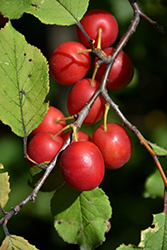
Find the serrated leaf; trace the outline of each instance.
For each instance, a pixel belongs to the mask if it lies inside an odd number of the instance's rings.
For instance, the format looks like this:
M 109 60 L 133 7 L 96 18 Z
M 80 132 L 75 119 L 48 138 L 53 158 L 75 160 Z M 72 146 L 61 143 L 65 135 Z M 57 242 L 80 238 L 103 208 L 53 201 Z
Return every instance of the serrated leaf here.
M 25 12 L 33 15 L 36 17 L 42 22 L 46 24 L 68 25 L 71 25 L 81 20 L 88 7 L 89 0 L 81 0 L 83 1 L 77 0 L 46 0 L 48 1 L 43 0 L 43 1 L 39 0 L 33 1 L 5 0 L 1 0 L 0 7 L 0 11 L 4 16 L 9 18 L 11 19 L 16 18 L 20 18 L 23 14 Z
M 10 22 L 6 24 L 5 28 L 0 30 L 0 102 L 0 120 L 5 124 L 9 125 L 14 133 L 22 137 L 24 136 L 24 131 L 27 135 L 40 124 L 44 117 L 46 113 L 48 108 L 48 104 L 44 103 L 45 98 L 49 90 L 49 82 L 48 67 L 46 59 L 42 54 L 39 49 L 27 43 L 23 35 L 16 31 Z
M 139 245 L 139 247 L 145 248 L 147 250 L 151 249 L 158 250 L 166 250 L 167 248 L 167 216 L 164 212 L 154 215 L 153 216 L 153 222 L 151 226 L 147 229 L 142 231 L 141 234 L 141 241 Z
M 152 216 L 154 217 L 153 218 L 153 222 L 152 225 L 148 228 L 142 231 L 141 232 L 141 239 L 139 245 L 137 246 L 130 245 L 126 246 L 123 244 L 116 249 L 117 250 L 127 250 L 136 249 L 141 250 L 139 249 L 148 250 L 166 250 L 167 248 L 167 215 L 163 212 Z
M 11 19 L 16 19 L 20 18 L 23 14 L 26 8 L 28 8 L 32 1 L 30 0 L 23 1 L 17 0 L 1 0 L 0 3 L 0 12 L 3 13 L 4 18 L 5 17 L 7 17 Z
M 2 162 L 1 164 L 0 162 L 0 169 L 4 169 Z
M 162 147 L 159 146 L 153 143 L 149 142 L 148 143 L 152 148 L 156 154 L 161 155 L 167 155 L 167 150 Z
M 45 192 L 50 192 L 54 191 L 58 189 L 63 185 L 64 181 L 61 173 L 60 168 L 59 162 L 58 162 L 50 174 L 41 188 L 40 191 Z M 28 183 L 30 187 L 34 188 L 38 183 L 42 177 L 45 171 L 36 166 L 34 166 L 29 169 L 31 170 L 29 170 L 32 177 L 32 181 L 29 181 Z
M 116 250 L 132 250 L 136 249 L 137 250 L 145 250 L 143 248 L 137 247 L 133 245 L 130 244 L 128 245 L 121 244 Z M 151 250 L 151 249 L 150 248 L 150 250 Z M 153 250 L 153 249 L 152 248 L 152 250 Z
M 29 9 L 26 10 L 26 12 L 32 14 L 38 18 L 42 22 L 48 24 L 66 25 L 70 25 L 74 24 L 79 21 L 80 21 L 86 11 L 88 7 L 89 0 L 81 0 L 83 1 L 77 0 L 61 0 L 57 1 L 53 0 L 45 1 L 37 0 L 36 3 L 38 5 L 33 6 L 29 6 Z
M 91 250 L 95 248 L 101 244 L 105 239 L 105 233 L 108 229 L 109 224 L 108 220 L 110 219 L 111 215 L 111 209 L 110 204 L 108 198 L 105 194 L 101 189 L 97 188 L 93 190 L 89 191 L 80 192 L 71 188 L 65 184 L 56 192 L 51 201 L 51 210 L 54 217 L 54 226 L 58 233 L 63 239 L 65 241 L 69 243 L 78 244 L 80 247 L 80 249 L 84 249 Z
M 1 248 L 0 246 L 0 250 L 38 250 L 35 246 L 31 245 L 27 240 L 22 237 L 14 235 L 9 235 L 11 236 L 6 236 L 6 237 L 2 243 Z
M 5 206 L 9 198 L 8 194 L 9 194 L 11 190 L 10 189 L 9 176 L 7 172 L 2 172 L 4 173 L 0 173 L 0 208 L 2 208 L 2 210 Z M 3 165 L 1 163 L 0 165 L 0 169 L 3 169 Z
M 159 197 L 163 198 L 164 194 L 164 183 L 162 178 L 160 174 L 158 169 L 156 169 L 147 179 L 145 183 L 144 191 L 143 196 L 146 198 L 150 197 L 153 198 Z

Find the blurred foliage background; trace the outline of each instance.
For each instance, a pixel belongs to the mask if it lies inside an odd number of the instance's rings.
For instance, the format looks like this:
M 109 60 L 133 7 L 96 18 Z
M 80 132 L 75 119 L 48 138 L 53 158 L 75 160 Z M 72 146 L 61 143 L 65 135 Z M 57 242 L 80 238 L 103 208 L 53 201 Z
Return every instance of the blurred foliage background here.
M 159 33 L 148 23 L 142 19 L 137 29 L 126 46 L 124 50 L 130 57 L 135 67 L 135 76 L 131 83 L 124 89 L 120 91 L 110 92 L 110 95 L 119 106 L 124 115 L 141 131 L 145 138 L 163 147 L 167 148 L 167 77 L 167 36 Z M 117 171 L 106 170 L 105 178 L 101 186 L 109 197 L 113 210 L 113 215 L 111 219 L 111 230 L 106 235 L 106 242 L 98 248 L 104 250 L 108 249 L 113 250 L 122 243 L 129 244 L 138 244 L 140 240 L 140 231 L 148 227 L 152 221 L 152 214 L 162 212 L 163 210 L 163 183 L 154 163 L 150 155 L 131 132 L 129 132 L 133 142 L 133 154 L 131 160 L 123 167 Z M 52 217 L 50 211 L 50 199 L 54 193 L 44 193 L 40 192 L 34 204 L 29 203 L 15 216 L 10 219 L 8 226 L 10 233 L 25 237 L 29 242 L 41 250 L 65 249 L 78 249 L 78 246 L 70 245 L 62 241 L 55 231 L 53 225 Z M 6 207 L 7 212 L 13 206 L 21 202 L 32 190 L 27 184 L 28 180 L 31 179 L 29 172 L 29 167 L 23 155 L 23 145 L 22 138 L 19 138 L 12 133 L 9 127 L 0 122 L 0 161 L 5 166 L 5 170 L 9 172 L 11 187 L 10 199 Z M 62 42 L 70 40 L 78 40 L 76 34 L 76 26 L 65 27 L 51 26 L 42 24 L 38 19 L 30 15 L 24 14 L 21 19 L 12 21 L 13 26 L 26 37 L 27 42 L 39 48 L 48 60 L 53 49 Z M 126 30 L 133 16 L 133 12 L 128 0 L 119 0 L 115 1 L 111 0 L 91 0 L 89 9 L 101 8 L 110 11 L 117 19 L 119 26 L 119 35 L 117 42 Z M 138 2 L 146 14 L 151 18 L 163 26 L 165 31 L 167 30 L 167 0 L 139 0 Z M 50 76 L 50 92 L 46 100 L 50 100 L 50 104 L 58 108 L 68 117 L 68 112 L 66 103 L 67 97 L 70 87 L 62 86 L 57 83 Z M 104 121 L 101 121 L 92 126 L 84 126 L 80 129 L 85 131 L 91 136 L 96 127 Z M 108 121 L 115 122 L 122 124 L 120 120 L 112 109 L 109 113 Z M 2 242 L 5 234 L 0 226 L 0 242 Z M 167 163 L 164 158 L 161 162 L 165 170 Z M 91 71 L 88 76 L 91 76 Z

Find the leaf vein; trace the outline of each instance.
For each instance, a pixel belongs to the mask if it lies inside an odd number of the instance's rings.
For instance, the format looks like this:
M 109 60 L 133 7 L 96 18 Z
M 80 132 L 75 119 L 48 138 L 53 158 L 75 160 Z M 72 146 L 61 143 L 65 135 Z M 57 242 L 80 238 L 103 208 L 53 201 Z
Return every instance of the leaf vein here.
M 55 1 L 59 2 L 62 7 L 73 17 L 76 22 L 78 22 L 78 21 L 74 15 L 67 9 L 65 5 L 64 5 L 58 0 Z

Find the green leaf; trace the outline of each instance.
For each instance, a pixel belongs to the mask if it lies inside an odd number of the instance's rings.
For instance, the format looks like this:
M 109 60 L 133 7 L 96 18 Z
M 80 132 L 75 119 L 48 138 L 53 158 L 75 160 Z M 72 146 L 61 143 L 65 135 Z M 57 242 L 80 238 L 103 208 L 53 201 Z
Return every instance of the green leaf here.
M 0 3 L 0 12 L 3 13 L 4 18 L 5 17 L 7 17 L 11 19 L 16 19 L 20 18 L 23 14 L 26 8 L 28 8 L 32 1 L 30 0 L 23 1 L 17 0 L 1 0 Z
M 58 189 L 64 184 L 64 180 L 61 173 L 60 168 L 59 162 L 58 162 L 50 174 L 41 188 L 40 191 L 45 192 L 50 192 L 54 191 Z M 28 183 L 30 187 L 34 188 L 38 183 L 42 177 L 45 171 L 36 166 L 34 166 L 29 169 L 31 170 L 29 170 L 32 177 L 32 181 L 29 181 Z
M 144 191 L 143 196 L 146 198 L 150 197 L 153 198 L 159 197 L 163 198 L 164 196 L 164 183 L 162 178 L 160 174 L 158 169 L 156 169 L 153 174 L 150 175 L 147 179 L 145 183 Z
M 63 0 L 57 1 L 53 0 L 45 1 L 37 0 L 36 2 L 38 7 L 30 5 L 26 12 L 32 14 L 38 18 L 42 22 L 48 24 L 66 25 L 70 25 L 74 24 L 79 21 L 80 21 L 86 11 L 88 7 L 89 0 Z
M 140 248 L 141 246 L 143 250 L 144 246 L 146 250 L 150 249 L 159 250 L 166 250 L 167 248 L 167 215 L 163 212 L 152 216 L 154 217 L 152 225 L 147 229 L 142 231 L 141 234 L 141 241 L 139 245 Z
M 13 28 L 10 22 L 6 24 L 5 28 L 0 30 L 0 97 L 0 120 L 5 124 L 9 125 L 14 133 L 19 136 L 23 137 L 25 132 L 27 135 L 41 123 L 44 117 L 47 112 L 48 107 L 48 103 L 44 103 L 45 98 L 49 90 L 49 82 L 48 67 L 46 59 L 42 54 L 39 49 L 27 43 L 23 35 L 22 35 Z
M 115 250 L 128 250 L 135 249 L 154 250 L 166 250 L 167 248 L 167 216 L 164 212 L 154 215 L 153 216 L 153 222 L 151 226 L 141 232 L 141 240 L 138 246 L 137 247 L 135 246 L 130 245 L 126 246 L 123 244 Z
M 0 208 L 2 208 L 2 210 L 5 206 L 9 198 L 8 194 L 9 194 L 11 190 L 10 189 L 9 176 L 7 172 L 3 172 L 5 173 L 0 173 Z M 3 169 L 3 165 L 1 163 L 0 165 L 0 169 Z
M 28 241 L 23 238 L 19 236 L 13 235 L 9 235 L 11 236 L 6 236 L 6 237 L 2 243 L 1 248 L 0 246 L 0 250 L 38 250 L 35 246 L 31 245 Z
M 104 234 L 108 231 L 109 225 L 110 225 L 108 221 L 111 216 L 111 209 L 110 204 L 108 198 L 105 194 L 101 189 L 97 188 L 93 190 L 89 191 L 80 192 L 71 188 L 65 184 L 55 193 L 51 201 L 51 210 L 54 217 L 54 226 L 58 233 L 66 242 L 80 245 L 80 249 L 84 249 L 91 250 L 95 248 L 101 244 L 105 239 Z
M 155 144 L 148 141 L 148 143 L 152 148 L 156 154 L 161 155 L 166 155 L 167 157 L 167 150 L 162 147 L 159 146 Z
M 142 249 L 140 250 L 145 250 L 143 248 L 137 247 L 133 245 L 130 244 L 126 246 L 127 245 L 122 244 L 115 250 L 134 250 L 134 249 L 138 250 Z M 151 249 L 150 248 L 150 250 L 151 250 Z M 152 248 L 152 250 L 153 250 L 153 249 Z
M 59 0 L 61 1 L 51 0 L 44 1 L 39 0 L 33 1 L 7 0 L 1 0 L 0 7 L 0 12 L 6 17 L 11 18 L 9 19 L 20 18 L 23 14 L 25 12 L 33 15 L 36 17 L 42 22 L 46 24 L 68 25 L 72 25 L 81 20 L 88 7 L 89 0 Z

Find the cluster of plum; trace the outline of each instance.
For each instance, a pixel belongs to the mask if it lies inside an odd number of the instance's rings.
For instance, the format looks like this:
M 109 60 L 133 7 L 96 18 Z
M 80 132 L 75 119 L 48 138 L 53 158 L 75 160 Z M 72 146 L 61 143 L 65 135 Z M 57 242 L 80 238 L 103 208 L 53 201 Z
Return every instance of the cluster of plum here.
M 128 162 L 132 153 L 132 142 L 126 130 L 118 124 L 114 123 L 108 123 L 98 127 L 94 132 L 91 139 L 85 132 L 77 131 L 70 145 L 68 145 L 62 153 L 60 160 L 60 167 L 62 175 L 66 183 L 73 188 L 82 191 L 91 190 L 98 186 L 103 180 L 106 167 L 110 169 L 118 169 Z M 59 83 L 65 85 L 73 85 L 69 93 L 67 104 L 69 112 L 71 116 L 78 114 L 94 93 L 99 86 L 100 82 L 105 70 L 106 64 L 101 64 L 97 71 L 95 78 L 84 78 L 87 74 L 91 65 L 91 60 L 89 51 L 91 51 L 89 41 L 78 26 L 77 31 L 78 37 L 81 43 L 74 41 L 70 41 L 60 44 L 52 53 L 49 62 L 50 72 L 53 78 Z M 63 145 L 69 136 L 70 132 L 63 133 L 63 129 L 66 125 L 66 120 L 61 111 L 54 107 L 50 106 L 48 111 L 42 122 L 30 135 L 30 141 L 27 148 L 27 153 L 29 157 L 31 165 L 52 161 Z M 104 55 L 110 55 L 114 49 L 111 45 L 116 41 L 118 34 L 118 25 L 116 20 L 112 14 L 107 11 L 101 10 L 93 10 L 86 13 L 80 23 L 88 35 L 94 42 L 94 46 L 103 50 Z M 129 84 L 133 77 L 134 71 L 133 65 L 130 59 L 125 52 L 121 51 L 115 61 L 107 80 L 107 88 L 113 90 L 119 90 Z M 83 123 L 89 125 L 93 124 L 100 120 L 104 115 L 105 109 L 105 101 L 100 95 L 95 101 L 90 110 Z M 96 67 L 96 62 L 99 58 L 95 58 L 93 65 Z

